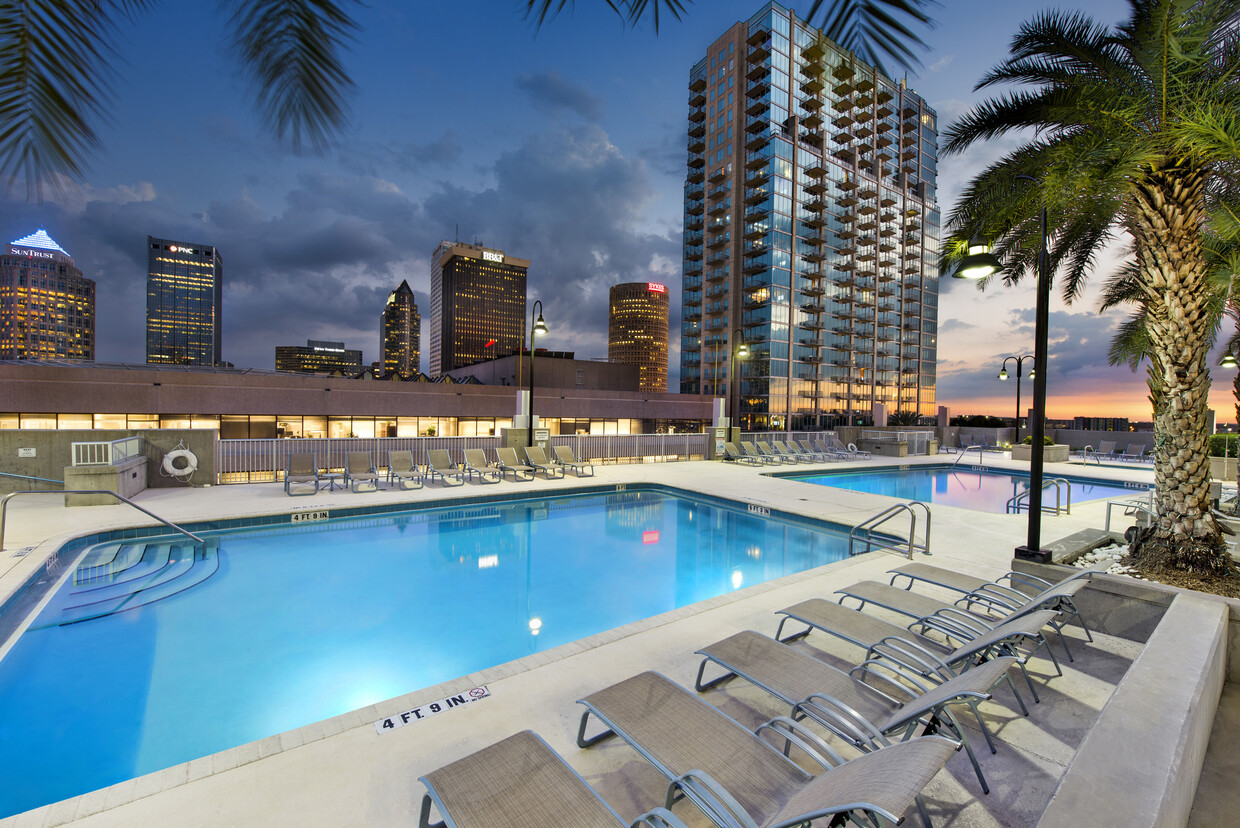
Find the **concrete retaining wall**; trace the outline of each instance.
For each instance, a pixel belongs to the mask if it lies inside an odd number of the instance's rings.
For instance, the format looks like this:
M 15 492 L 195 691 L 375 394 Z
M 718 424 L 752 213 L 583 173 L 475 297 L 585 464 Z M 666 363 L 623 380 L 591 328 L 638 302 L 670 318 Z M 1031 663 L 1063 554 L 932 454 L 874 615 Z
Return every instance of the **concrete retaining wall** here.
M 215 483 L 215 447 L 218 431 L 203 429 L 97 430 L 67 430 L 0 430 L 0 471 L 60 481 L 64 479 L 64 468 L 72 463 L 71 446 L 73 442 L 111 441 L 133 436 L 143 436 L 144 455 L 147 460 L 145 486 L 151 488 L 185 486 L 184 482 L 161 475 L 160 471 L 165 453 L 172 450 L 183 441 L 198 458 L 198 470 L 192 478 L 196 484 Z M 20 490 L 60 490 L 60 485 L 0 476 L 0 494 Z
M 1226 604 L 1188 594 L 1178 594 L 1080 746 L 1038 824 L 1040 828 L 1053 828 L 1084 823 L 1133 826 L 1185 826 L 1193 803 L 1226 672 L 1229 609 Z M 1140 749 L 1142 761 L 1131 762 L 1132 750 Z

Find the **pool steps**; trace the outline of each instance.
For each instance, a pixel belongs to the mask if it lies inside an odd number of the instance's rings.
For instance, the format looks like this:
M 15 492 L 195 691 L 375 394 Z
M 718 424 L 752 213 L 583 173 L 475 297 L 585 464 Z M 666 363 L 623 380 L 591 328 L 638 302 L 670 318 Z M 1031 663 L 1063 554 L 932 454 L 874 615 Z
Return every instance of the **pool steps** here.
M 219 568 L 218 543 L 210 542 L 205 546 L 166 541 L 153 543 L 111 542 L 100 544 L 86 553 L 59 605 L 47 607 L 36 626 L 67 625 L 108 616 L 117 612 L 139 608 L 187 590 L 209 579 Z

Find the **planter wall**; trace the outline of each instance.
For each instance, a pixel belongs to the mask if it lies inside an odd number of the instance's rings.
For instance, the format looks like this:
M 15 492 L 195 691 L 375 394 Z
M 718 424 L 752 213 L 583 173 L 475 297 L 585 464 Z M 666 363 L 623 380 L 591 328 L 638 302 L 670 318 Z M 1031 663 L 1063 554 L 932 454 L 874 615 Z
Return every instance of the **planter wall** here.
M 1056 444 L 1044 447 L 1043 462 L 1067 462 L 1069 458 L 1069 446 L 1065 444 Z M 1030 462 L 1032 454 L 1032 446 L 1021 443 L 1012 446 L 1012 460 Z

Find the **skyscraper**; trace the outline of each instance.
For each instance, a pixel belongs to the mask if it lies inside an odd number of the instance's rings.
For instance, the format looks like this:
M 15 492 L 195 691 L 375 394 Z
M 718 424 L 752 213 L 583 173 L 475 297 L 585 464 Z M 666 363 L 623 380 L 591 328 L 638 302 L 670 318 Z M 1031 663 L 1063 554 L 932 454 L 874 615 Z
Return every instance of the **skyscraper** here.
M 342 371 L 348 374 L 356 373 L 362 370 L 362 351 L 346 349 L 343 342 L 308 340 L 306 346 L 275 346 L 275 369 L 279 371 L 320 374 Z
M 412 377 L 420 371 L 420 319 L 414 295 L 406 280 L 401 283 L 389 296 L 381 316 L 381 363 L 384 375 L 397 374 L 405 378 Z
M 667 286 L 656 283 L 639 282 L 614 285 L 609 290 L 609 326 L 608 357 L 611 362 L 635 365 L 639 367 L 640 390 L 666 394 L 668 374 L 669 302 Z
M 522 347 L 525 335 L 526 277 L 530 261 L 508 256 L 504 252 L 458 242 L 443 241 L 435 250 L 431 264 L 431 327 L 429 336 L 430 374 L 436 375 L 498 356 L 510 354 Z
M 879 402 L 889 409 L 931 415 L 935 403 L 939 214 L 936 202 L 936 115 L 919 96 L 839 48 L 774 1 L 749 19 L 728 29 L 689 72 L 688 171 L 684 193 L 684 247 L 681 391 L 735 397 L 740 425 L 761 429 L 813 428 L 868 419 Z M 732 360 L 741 341 L 749 347 L 749 359 Z M 734 360 L 739 378 L 729 375 Z
M 0 265 L 0 359 L 47 359 L 94 360 L 95 306 L 95 282 L 84 277 L 69 254 L 41 229 L 35 233 L 18 239 L 8 245 Z
M 217 249 L 210 245 L 159 239 L 147 236 L 148 263 L 146 333 L 146 362 L 189 365 L 218 365 L 222 363 L 221 333 L 222 261 Z

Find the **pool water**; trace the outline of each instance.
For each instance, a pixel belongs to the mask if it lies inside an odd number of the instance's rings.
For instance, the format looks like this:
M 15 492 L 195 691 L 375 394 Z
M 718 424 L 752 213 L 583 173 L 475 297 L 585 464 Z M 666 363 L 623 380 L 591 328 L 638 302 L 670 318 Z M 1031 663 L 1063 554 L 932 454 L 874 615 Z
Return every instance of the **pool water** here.
M 1005 513 L 1010 498 L 1029 489 L 1029 475 L 1015 472 L 962 465 L 953 467 L 928 465 L 896 467 L 870 471 L 846 471 L 790 476 L 799 481 L 910 500 L 961 507 L 986 512 Z M 1072 477 L 1065 477 L 1071 489 L 1072 504 L 1094 499 L 1128 497 L 1148 490 L 1150 485 Z M 1053 487 L 1043 491 L 1043 508 L 1054 507 L 1056 494 Z
M 90 551 L 0 664 L 0 818 L 308 724 L 746 586 L 840 560 L 847 555 L 847 538 L 813 523 L 786 521 L 653 490 L 534 500 L 520 500 L 220 533 L 197 553 L 172 536 L 113 542 Z

